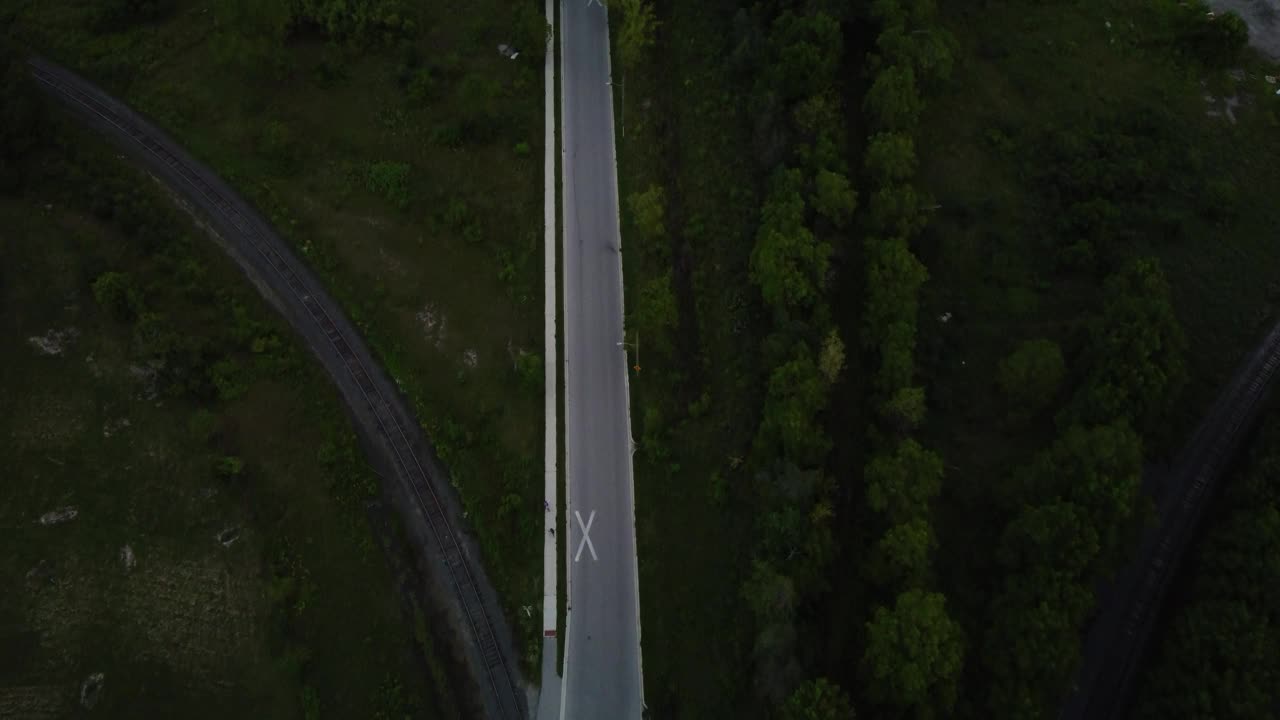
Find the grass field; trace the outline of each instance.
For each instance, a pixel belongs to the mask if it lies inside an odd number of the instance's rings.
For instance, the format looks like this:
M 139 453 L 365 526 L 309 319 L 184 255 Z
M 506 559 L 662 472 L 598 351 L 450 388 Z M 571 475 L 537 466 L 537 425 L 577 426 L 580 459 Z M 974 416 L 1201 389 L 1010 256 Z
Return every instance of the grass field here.
M 33 47 L 85 73 L 147 114 L 256 204 L 317 269 L 414 404 L 459 489 L 486 556 L 486 565 L 529 652 L 537 656 L 537 621 L 513 610 L 539 601 L 541 384 L 540 344 L 541 61 L 532 47 L 511 62 L 495 49 L 516 37 L 514 5 L 494 0 L 475 3 L 418 3 L 408 12 L 419 28 L 391 46 L 356 51 L 299 30 L 283 47 L 255 63 L 252 52 L 229 46 L 218 13 L 236 4 L 180 1 L 169 18 L 116 33 L 89 33 L 89 6 L 70 2 L 18 2 L 17 26 Z
M 459 703 L 433 652 L 427 617 L 401 586 L 414 586 L 411 557 L 377 498 L 377 480 L 365 465 L 334 389 L 233 266 L 134 172 L 117 167 L 93 137 L 70 142 L 38 159 L 45 176 L 19 198 L 0 198 L 0 408 L 0 462 L 7 469 L 0 512 L 0 691 L 0 717 L 79 717 L 85 681 L 102 673 L 92 714 L 110 717 L 456 717 Z M 97 302 L 91 283 L 105 272 L 126 273 L 159 326 L 177 328 L 194 347 L 209 347 L 226 383 L 209 399 L 170 390 L 168 368 L 153 363 L 137 321 L 118 318 Z M 143 188 L 130 202 L 164 220 L 150 227 L 154 248 L 91 208 L 99 174 Z

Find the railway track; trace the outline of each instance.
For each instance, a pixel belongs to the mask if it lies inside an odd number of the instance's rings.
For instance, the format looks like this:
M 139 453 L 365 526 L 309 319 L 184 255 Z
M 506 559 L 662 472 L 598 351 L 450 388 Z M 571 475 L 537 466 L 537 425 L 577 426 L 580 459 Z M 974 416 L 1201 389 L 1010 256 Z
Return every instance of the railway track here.
M 360 339 L 349 339 L 318 297 L 323 291 L 310 287 L 286 256 L 271 245 L 283 242 L 241 201 L 216 188 L 175 146 L 156 138 L 162 134 L 119 103 L 83 79 L 46 60 L 35 58 L 28 61 L 32 77 L 51 95 L 107 126 L 108 130 L 172 172 L 185 185 L 179 189 L 207 211 L 215 213 L 228 223 L 276 276 L 264 280 L 277 292 L 287 287 L 288 297 L 301 306 L 339 359 L 376 422 L 378 432 L 391 449 L 400 475 L 410 488 L 441 557 L 483 665 L 485 677 L 480 683 L 492 692 L 499 718 L 524 717 L 515 675 L 500 646 L 494 622 L 456 530 L 450 524 L 447 511 L 416 453 L 412 442 L 387 393 L 382 392 L 354 346 Z
M 1119 717 L 1126 709 L 1166 592 L 1197 527 L 1213 487 L 1240 448 L 1242 441 L 1257 419 L 1268 390 L 1280 366 L 1280 324 L 1276 325 L 1249 355 L 1212 406 L 1173 465 L 1168 493 L 1159 501 L 1159 525 L 1146 531 L 1133 564 L 1117 580 L 1116 586 L 1090 630 L 1075 687 L 1064 704 L 1058 720 L 1108 720 Z

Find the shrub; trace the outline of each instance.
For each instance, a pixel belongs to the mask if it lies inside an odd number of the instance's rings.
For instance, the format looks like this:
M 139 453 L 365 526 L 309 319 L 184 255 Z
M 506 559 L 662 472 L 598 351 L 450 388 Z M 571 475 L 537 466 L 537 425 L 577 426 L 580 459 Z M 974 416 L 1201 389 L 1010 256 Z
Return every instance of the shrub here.
M 410 169 L 408 164 L 388 161 L 372 163 L 368 172 L 366 184 L 368 190 L 377 194 L 400 209 L 406 209 L 409 204 L 409 179 Z
M 1016 407 L 1016 414 L 1033 414 L 1043 409 L 1053 400 L 1065 375 L 1065 364 L 1062 352 L 1057 344 L 1047 339 L 1036 339 L 1021 343 L 1000 365 L 998 379 L 999 386 L 1005 397 Z

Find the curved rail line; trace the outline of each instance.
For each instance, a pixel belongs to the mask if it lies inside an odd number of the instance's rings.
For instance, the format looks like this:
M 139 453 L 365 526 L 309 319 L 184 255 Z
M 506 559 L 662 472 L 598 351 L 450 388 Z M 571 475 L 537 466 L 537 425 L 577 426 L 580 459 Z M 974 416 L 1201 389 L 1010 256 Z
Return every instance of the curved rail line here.
M 33 77 L 51 91 L 115 128 L 181 177 L 193 192 L 213 207 L 252 244 L 263 260 L 275 271 L 324 334 L 362 394 L 413 493 L 441 552 L 457 597 L 465 613 L 473 637 L 480 650 L 489 684 L 503 717 L 521 717 L 520 705 L 513 675 L 499 647 L 494 626 L 469 563 L 446 516 L 444 508 L 390 403 L 384 398 L 347 338 L 290 264 L 263 238 L 264 222 L 237 208 L 237 203 L 227 198 L 175 153 L 154 138 L 155 132 L 137 119 L 120 114 L 106 99 L 106 95 L 75 74 L 37 57 L 28 61 Z
M 1159 525 L 1144 532 L 1139 554 L 1121 576 L 1090 631 L 1078 677 L 1078 687 L 1067 696 L 1059 720 L 1107 720 L 1118 717 L 1127 707 L 1162 601 L 1203 513 L 1212 488 L 1234 456 L 1262 408 L 1262 402 L 1280 366 L 1280 324 L 1276 325 L 1240 366 L 1236 374 L 1215 401 L 1175 462 L 1166 496 L 1160 500 Z

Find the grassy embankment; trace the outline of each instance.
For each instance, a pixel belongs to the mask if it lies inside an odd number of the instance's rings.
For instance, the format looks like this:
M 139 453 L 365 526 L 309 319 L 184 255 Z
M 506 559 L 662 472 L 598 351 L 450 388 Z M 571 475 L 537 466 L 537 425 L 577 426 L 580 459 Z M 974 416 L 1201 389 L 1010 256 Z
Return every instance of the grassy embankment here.
M 119 166 L 97 136 L 69 132 L 70 122 L 57 123 L 60 148 L 43 151 L 32 160 L 25 195 L 0 198 L 0 392 L 0 461 L 6 469 L 0 515 L 0 626 L 0 716 L 61 717 L 77 715 L 82 682 L 97 672 L 105 675 L 93 712 L 108 717 L 455 717 L 458 704 L 427 630 L 431 620 L 406 588 L 415 586 L 412 554 L 401 539 L 392 512 L 378 501 L 376 478 L 366 465 L 330 382 L 232 264 L 141 174 Z M 64 522 L 43 525 L 39 518 L 69 507 L 78 514 Z
M 414 404 L 425 429 L 449 468 L 479 537 L 489 572 L 519 633 L 529 670 L 538 648 L 537 614 L 528 617 L 516 608 L 539 604 L 539 559 L 541 396 L 540 339 L 541 47 L 526 47 L 515 62 L 498 55 L 497 44 L 529 38 L 526 7 L 486 0 L 462 8 L 417 3 L 399 8 L 395 26 L 377 26 L 369 38 L 336 37 L 306 23 L 283 34 L 270 29 L 269 4 L 178 2 L 157 21 L 98 29 L 91 7 L 67 2 L 24 3 L 16 14 L 16 29 L 34 48 L 77 69 L 155 120 L 257 205 L 321 275 Z
M 752 717 L 750 684 L 751 628 L 742 622 L 747 609 L 739 591 L 748 568 L 750 514 L 743 463 L 758 421 L 758 343 L 749 324 L 750 293 L 746 264 L 757 214 L 759 190 L 752 178 L 756 169 L 740 150 L 750 142 L 750 129 L 733 98 L 749 90 L 727 65 L 726 7 L 721 3 L 678 3 L 664 7 L 656 44 L 636 71 L 623 74 L 616 56 L 613 71 L 626 86 L 625 99 L 617 94 L 618 155 L 628 326 L 632 328 L 645 284 L 670 272 L 680 320 L 666 346 L 640 336 L 640 370 L 631 376 L 633 434 L 640 448 L 634 454 L 646 703 L 659 717 Z M 653 243 L 641 242 L 629 198 L 653 185 L 663 186 L 665 238 Z

